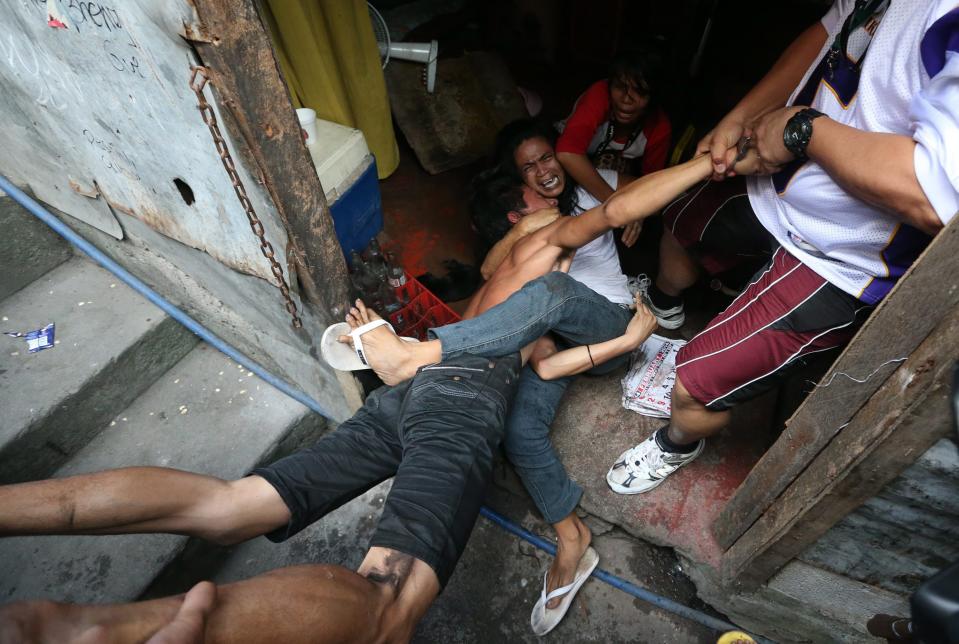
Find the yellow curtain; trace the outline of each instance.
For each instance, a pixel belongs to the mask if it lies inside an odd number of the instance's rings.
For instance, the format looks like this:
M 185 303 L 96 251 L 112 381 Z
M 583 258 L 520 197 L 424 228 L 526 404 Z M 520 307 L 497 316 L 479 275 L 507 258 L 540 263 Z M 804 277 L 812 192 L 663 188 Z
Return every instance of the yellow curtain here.
M 384 179 L 395 170 L 400 161 L 379 54 L 368 13 L 367 2 L 360 0 L 265 0 L 266 16 L 271 28 L 275 48 L 295 105 L 315 109 L 319 118 L 356 128 L 362 131 L 369 147 L 376 158 L 379 178 Z

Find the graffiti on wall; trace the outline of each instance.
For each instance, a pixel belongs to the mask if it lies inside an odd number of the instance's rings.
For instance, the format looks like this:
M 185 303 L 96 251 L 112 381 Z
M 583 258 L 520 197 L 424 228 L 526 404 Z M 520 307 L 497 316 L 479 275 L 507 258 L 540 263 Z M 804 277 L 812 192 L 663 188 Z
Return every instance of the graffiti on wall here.
M 16 183 L 29 187 L 41 200 L 121 239 L 124 216 L 133 216 L 163 234 L 205 252 L 237 270 L 270 279 L 270 266 L 263 258 L 196 105 L 196 98 L 189 87 L 190 67 L 196 61 L 192 48 L 180 32 L 198 20 L 186 0 L 126 0 L 122 3 L 75 0 L 0 0 L 0 116 L 0 140 L 4 140 L 0 171 Z M 286 234 L 266 193 L 236 155 L 241 178 L 275 248 L 286 248 Z

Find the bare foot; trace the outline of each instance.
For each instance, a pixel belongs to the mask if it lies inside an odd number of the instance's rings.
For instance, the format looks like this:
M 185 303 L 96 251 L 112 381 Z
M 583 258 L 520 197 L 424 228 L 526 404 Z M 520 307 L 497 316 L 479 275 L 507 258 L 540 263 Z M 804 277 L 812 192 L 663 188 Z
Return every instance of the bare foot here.
M 421 359 L 420 355 L 424 352 L 416 350 L 416 345 L 402 341 L 385 325 L 362 334 L 362 344 L 365 357 L 374 372 L 388 385 L 395 385 L 414 376 L 418 368 L 436 360 Z M 346 321 L 353 330 L 376 319 L 381 319 L 379 315 L 367 308 L 361 300 L 357 299 L 355 305 L 346 316 Z M 344 335 L 339 338 L 340 342 L 351 343 L 351 337 Z
M 568 585 L 574 581 L 576 570 L 580 561 L 591 542 L 591 533 L 588 528 L 574 512 L 554 525 L 558 536 L 557 553 L 547 575 L 547 594 L 558 588 Z M 564 598 L 560 596 L 549 601 L 545 606 L 550 609 L 556 608 Z

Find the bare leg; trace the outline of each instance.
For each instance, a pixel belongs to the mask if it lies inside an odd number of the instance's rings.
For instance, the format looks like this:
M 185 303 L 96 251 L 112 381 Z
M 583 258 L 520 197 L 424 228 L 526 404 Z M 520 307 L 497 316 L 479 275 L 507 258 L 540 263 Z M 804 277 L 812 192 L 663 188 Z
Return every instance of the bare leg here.
M 591 543 L 591 531 L 574 512 L 553 525 L 558 537 L 557 544 L 557 553 L 547 575 L 547 593 L 573 582 L 578 564 Z M 546 608 L 556 608 L 561 602 L 563 597 L 556 597 L 546 604 Z
M 192 535 L 220 543 L 235 543 L 273 530 L 289 522 L 289 511 L 276 490 L 262 478 L 254 476 L 230 482 L 211 477 L 165 468 L 137 467 L 0 487 L 0 535 L 57 534 L 109 534 L 163 532 Z
M 203 644 L 205 637 L 206 621 L 213 609 L 216 599 L 216 587 L 212 582 L 204 581 L 194 586 L 185 596 L 177 612 L 171 621 L 150 637 L 146 644 Z M 73 640 L 73 644 L 103 644 L 114 641 L 109 628 L 102 623 L 86 629 L 77 639 Z
M 207 622 L 206 640 L 209 644 L 272 641 L 286 644 L 328 642 L 407 642 L 417 623 L 439 591 L 439 583 L 433 571 L 421 561 L 389 549 L 372 548 L 357 573 L 332 565 L 308 565 L 283 568 L 243 581 L 218 587 L 218 600 Z M 0 609 L 0 642 L 66 642 L 94 629 L 109 634 L 111 642 L 142 642 L 174 619 L 182 603 L 182 595 L 153 601 L 114 605 L 71 605 L 48 602 L 23 602 Z
M 388 385 L 395 385 L 414 376 L 419 367 L 440 362 L 442 358 L 442 346 L 439 340 L 416 343 L 409 343 L 399 340 L 397 336 L 384 326 L 362 334 L 362 341 L 366 357 L 374 372 Z M 367 308 L 359 298 L 346 317 L 346 321 L 354 329 L 376 319 L 381 319 L 379 315 Z M 340 336 L 340 342 L 350 342 L 349 336 Z
M 695 283 L 699 274 L 699 267 L 686 251 L 669 231 L 664 231 L 660 244 L 659 270 L 655 281 L 656 285 L 663 293 L 673 296 L 679 296 L 686 289 Z
M 672 410 L 671 419 L 667 435 L 670 440 L 679 445 L 687 445 L 715 434 L 728 424 L 730 416 L 730 411 L 711 411 L 691 396 L 678 376 L 672 392 Z

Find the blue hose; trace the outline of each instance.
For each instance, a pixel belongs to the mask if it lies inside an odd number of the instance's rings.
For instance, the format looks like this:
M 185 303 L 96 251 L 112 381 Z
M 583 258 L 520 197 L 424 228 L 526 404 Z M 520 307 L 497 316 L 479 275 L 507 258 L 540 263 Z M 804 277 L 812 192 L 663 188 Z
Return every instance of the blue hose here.
M 274 375 L 241 353 L 159 294 L 58 219 L 51 213 L 13 184 L 4 176 L 0 174 L 0 188 L 26 209 L 80 250 L 199 337 L 277 389 L 325 418 L 331 418 L 330 414 L 315 400 Z
M 698 623 L 719 632 L 742 630 L 735 625 L 651 592 L 606 571 L 598 568 L 591 574 L 613 587 L 666 611 Z M 506 531 L 515 535 L 553 556 L 556 554 L 556 547 L 551 543 L 515 524 L 484 505 L 479 513 L 483 516 Z M 758 642 L 768 643 L 770 641 L 755 635 L 751 636 Z
M 315 400 L 269 372 L 220 338 L 180 309 L 154 291 L 147 285 L 63 223 L 55 216 L 13 184 L 4 176 L 0 174 L 0 188 L 26 209 L 80 250 L 206 342 L 257 375 L 261 379 L 318 414 L 326 418 L 332 418 Z M 593 575 L 615 588 L 667 611 L 721 632 L 739 629 L 734 625 L 648 591 L 598 568 Z M 555 556 L 555 546 L 515 524 L 483 505 L 481 514 L 496 525 Z M 752 636 L 759 642 L 770 642 L 757 636 Z

